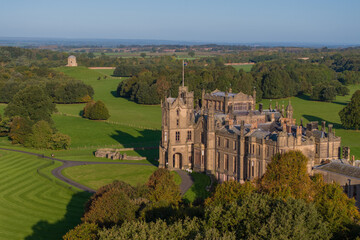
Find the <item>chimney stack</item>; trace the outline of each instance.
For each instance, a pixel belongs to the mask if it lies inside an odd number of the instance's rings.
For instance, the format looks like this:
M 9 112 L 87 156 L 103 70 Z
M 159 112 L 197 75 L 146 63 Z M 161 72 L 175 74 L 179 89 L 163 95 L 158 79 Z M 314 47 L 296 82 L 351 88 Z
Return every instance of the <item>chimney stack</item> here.
M 322 124 L 321 131 L 327 131 L 325 130 L 326 122 L 325 121 L 322 121 Z
M 328 133 L 332 133 L 333 124 L 328 124 Z

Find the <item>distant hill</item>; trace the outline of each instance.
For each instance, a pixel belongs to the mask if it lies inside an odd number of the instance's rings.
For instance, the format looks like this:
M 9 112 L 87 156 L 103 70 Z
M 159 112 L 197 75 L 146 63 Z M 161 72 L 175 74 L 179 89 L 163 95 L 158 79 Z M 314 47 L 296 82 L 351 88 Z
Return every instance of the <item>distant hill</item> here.
M 248 46 L 271 47 L 311 47 L 315 48 L 324 47 L 334 48 L 349 47 L 353 47 L 360 46 L 360 43 L 356 44 L 325 43 L 297 42 L 254 42 L 250 43 L 238 42 L 217 42 L 195 41 L 183 41 L 167 40 L 145 39 L 90 39 L 52 38 L 39 38 L 17 37 L 0 37 L 0 46 L 34 47 L 37 47 L 47 45 L 70 46 L 79 47 L 89 46 L 94 47 L 115 47 L 121 45 L 129 46 L 132 45 L 138 45 L 142 46 L 147 45 L 201 45 L 209 44 L 226 45 L 243 45 Z

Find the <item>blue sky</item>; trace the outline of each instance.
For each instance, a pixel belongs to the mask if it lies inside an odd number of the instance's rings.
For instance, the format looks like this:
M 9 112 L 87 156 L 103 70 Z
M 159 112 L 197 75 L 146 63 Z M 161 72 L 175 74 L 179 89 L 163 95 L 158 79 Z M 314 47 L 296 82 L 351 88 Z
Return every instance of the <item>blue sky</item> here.
M 261 42 L 292 42 L 360 44 L 360 0 L 354 0 L 311 0 L 249 0 L 245 1 L 226 0 L 220 1 L 206 0 L 184 0 L 180 1 L 166 0 L 156 0 L 152 1 L 140 0 L 125 1 L 119 0 L 63 0 L 59 1 L 47 0 L 0 0 L 0 37 L 39 37 L 92 38 L 141 39 L 154 39 L 217 42 L 236 42 L 240 43 Z

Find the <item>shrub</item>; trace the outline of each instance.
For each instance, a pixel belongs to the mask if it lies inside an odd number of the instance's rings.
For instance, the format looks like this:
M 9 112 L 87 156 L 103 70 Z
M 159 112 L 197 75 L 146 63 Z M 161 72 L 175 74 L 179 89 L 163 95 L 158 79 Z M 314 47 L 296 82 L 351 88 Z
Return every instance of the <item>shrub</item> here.
M 92 120 L 106 120 L 110 117 L 109 112 L 107 108 L 104 103 L 100 100 L 96 102 L 90 102 L 85 105 L 83 112 L 83 116 Z
M 63 237 L 64 240 L 95 240 L 99 239 L 97 235 L 100 229 L 97 224 L 91 223 L 83 223 L 81 224 L 80 224 L 73 229 L 71 230 L 65 235 Z
M 71 139 L 70 136 L 57 132 L 51 136 L 49 148 L 55 150 L 65 149 L 69 149 L 71 143 Z

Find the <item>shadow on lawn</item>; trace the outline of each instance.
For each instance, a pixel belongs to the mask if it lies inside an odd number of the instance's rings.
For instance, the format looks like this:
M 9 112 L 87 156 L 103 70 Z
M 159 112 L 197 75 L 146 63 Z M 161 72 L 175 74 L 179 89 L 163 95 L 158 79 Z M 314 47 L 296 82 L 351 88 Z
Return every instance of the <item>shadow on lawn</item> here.
M 349 104 L 348 103 L 351 101 L 344 102 L 341 102 L 333 101 L 332 103 L 341 105 L 345 106 Z
M 303 95 L 299 95 L 295 96 L 303 100 L 307 101 L 318 102 L 325 103 L 327 102 L 315 100 L 311 99 L 311 96 L 302 94 Z M 336 101 L 331 101 L 333 102 L 329 102 L 327 103 L 332 103 L 345 106 L 351 101 L 342 102 Z
M 85 203 L 87 202 L 91 194 L 86 192 L 81 192 L 77 193 L 74 193 L 72 197 L 67 206 L 65 215 L 62 219 L 54 223 L 49 223 L 48 221 L 42 220 L 38 222 L 32 226 L 33 233 L 25 238 L 25 240 L 39 240 L 43 239 L 46 240 L 53 239 L 55 240 L 62 239 L 62 236 L 66 234 L 69 230 L 73 228 L 81 222 L 81 217 L 83 216 Z
M 156 130 L 144 129 L 142 130 L 138 130 L 139 136 L 135 137 L 125 132 L 117 130 L 116 133 L 117 134 L 109 135 L 114 139 L 124 146 L 126 148 L 135 148 L 134 151 L 143 157 L 146 157 L 149 162 L 150 162 L 157 167 L 158 163 L 157 159 L 159 158 L 158 152 L 158 148 L 161 137 L 161 130 Z

